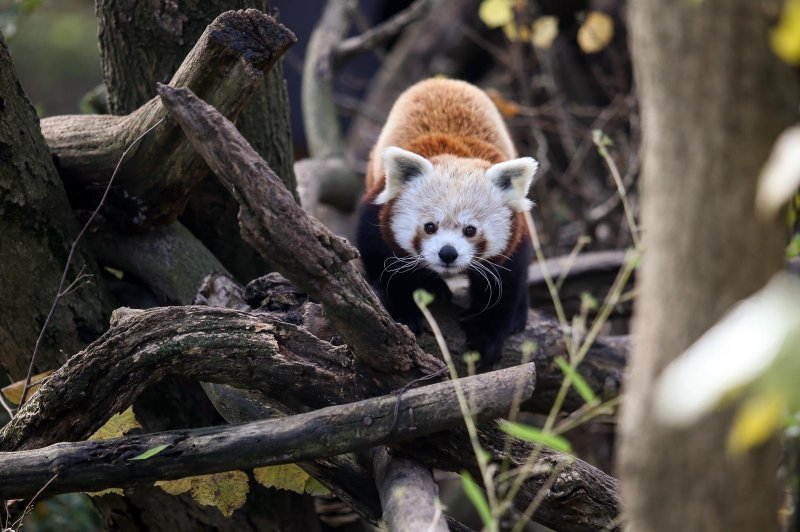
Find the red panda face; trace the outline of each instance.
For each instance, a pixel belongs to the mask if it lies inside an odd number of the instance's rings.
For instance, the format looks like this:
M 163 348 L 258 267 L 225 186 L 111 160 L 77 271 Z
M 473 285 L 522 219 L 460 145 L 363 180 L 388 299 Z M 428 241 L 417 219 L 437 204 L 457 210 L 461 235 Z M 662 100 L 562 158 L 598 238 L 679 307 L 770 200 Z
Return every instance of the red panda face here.
M 533 159 L 525 158 L 492 165 L 480 159 L 468 159 L 447 155 L 437 156 L 430 160 L 398 148 L 387 148 L 384 154 L 386 177 L 385 189 L 374 201 L 390 211 L 384 219 L 395 243 L 411 256 L 416 256 L 424 266 L 445 275 L 462 273 L 469 268 L 480 269 L 480 264 L 502 254 L 511 239 L 513 219 L 517 212 L 531 208 L 526 196 L 537 166 Z

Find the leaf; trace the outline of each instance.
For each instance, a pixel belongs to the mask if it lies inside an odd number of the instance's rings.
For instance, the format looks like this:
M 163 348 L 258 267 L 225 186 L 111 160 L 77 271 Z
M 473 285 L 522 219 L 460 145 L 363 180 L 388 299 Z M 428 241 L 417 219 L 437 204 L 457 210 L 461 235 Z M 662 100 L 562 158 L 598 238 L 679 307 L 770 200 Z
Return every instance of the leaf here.
M 94 441 L 121 437 L 135 429 L 142 429 L 141 425 L 135 417 L 132 406 L 120 413 L 113 415 L 104 425 L 88 438 L 89 441 Z
M 554 16 L 541 16 L 536 19 L 532 26 L 532 36 L 531 41 L 534 46 L 541 49 L 549 49 L 558 34 L 558 19 Z
M 463 488 L 466 494 L 478 512 L 483 522 L 486 529 L 491 530 L 495 529 L 493 522 L 492 514 L 489 505 L 483 492 L 479 486 L 474 481 L 468 472 L 464 471 L 461 475 Z
M 778 138 L 767 161 L 760 174 L 756 199 L 756 207 L 758 214 L 767 219 L 774 217 L 795 194 L 800 186 L 800 126 L 795 126 L 783 132 Z
M 606 48 L 613 38 L 614 32 L 614 25 L 613 20 L 608 14 L 598 11 L 591 11 L 579 29 L 577 37 L 578 44 L 583 52 L 589 54 L 599 52 Z
M 313 477 L 309 477 L 305 485 L 305 492 L 310 495 L 315 496 L 323 496 L 330 495 L 331 491 L 325 486 Z
M 513 6 L 513 0 L 483 0 L 480 5 L 479 10 L 479 17 L 486 26 L 493 29 L 503 26 L 513 21 L 514 17 Z
M 303 494 L 305 490 L 306 483 L 310 477 L 307 473 L 295 464 L 284 464 L 286 465 L 268 466 L 254 469 L 253 471 L 256 481 L 262 485 L 268 487 L 292 491 L 296 493 Z
M 512 436 L 523 440 L 543 445 L 563 452 L 570 453 L 572 449 L 570 443 L 564 438 L 560 436 L 545 432 L 535 427 L 518 423 L 503 421 L 499 425 L 503 431 Z
M 331 493 L 329 489 L 312 477 L 297 465 L 293 464 L 284 464 L 286 465 L 268 466 L 253 469 L 255 480 L 263 486 L 273 488 L 292 491 L 300 494 L 307 493 L 313 495 L 327 495 Z
M 25 379 L 11 384 L 1 389 L 0 392 L 4 398 L 15 405 L 19 405 L 25 385 Z M 34 375 L 31 379 L 31 386 L 29 389 L 26 399 L 27 402 L 38 390 L 45 378 L 54 372 L 54 370 L 50 370 Z
M 193 478 L 194 479 L 199 477 L 187 477 L 182 479 L 163 481 L 157 481 L 154 485 L 161 488 L 162 490 L 171 495 L 179 495 L 187 492 L 191 490 Z
M 94 497 L 100 497 L 105 495 L 112 494 L 122 496 L 124 496 L 124 491 L 120 488 L 109 488 L 104 490 L 96 492 L 85 492 L 87 496 Z
M 247 474 L 240 471 L 231 471 L 215 474 L 190 477 L 171 481 L 159 481 L 154 484 L 173 496 L 191 491 L 192 498 L 200 505 L 216 507 L 224 516 L 229 517 L 246 502 L 249 491 L 249 482 Z
M 413 292 L 413 297 L 416 304 L 420 307 L 426 307 L 434 301 L 434 296 L 430 293 L 423 289 L 418 289 Z
M 800 0 L 786 0 L 779 22 L 775 29 L 771 32 L 770 39 L 770 44 L 774 53 L 782 60 L 787 63 L 794 66 L 800 66 Z
M 520 111 L 520 107 L 517 103 L 507 99 L 497 90 L 489 88 L 485 91 L 502 115 L 506 118 L 512 118 L 518 115 Z
M 575 368 L 571 365 L 562 357 L 557 357 L 556 362 L 562 371 L 569 380 L 572 385 L 586 403 L 592 403 L 597 401 L 597 398 L 591 388 L 586 381 Z
M 529 28 L 516 22 L 513 20 L 503 25 L 503 31 L 507 38 L 512 41 L 529 41 L 531 38 L 531 33 Z
M 790 242 L 787 246 L 786 251 L 786 258 L 791 259 L 800 256 L 800 234 L 795 234 Z
M 800 281 L 791 274 L 777 274 L 762 290 L 740 303 L 724 316 L 681 355 L 667 366 L 656 383 L 654 394 L 654 412 L 663 422 L 675 425 L 688 426 L 696 422 L 706 413 L 725 401 L 740 395 L 768 372 L 778 358 L 788 339 L 800 332 Z
M 154 456 L 162 451 L 166 449 L 171 445 L 165 443 L 164 445 L 160 445 L 150 449 L 134 457 L 128 460 L 145 460 Z
M 742 453 L 765 442 L 781 427 L 786 409 L 786 401 L 784 395 L 773 392 L 767 392 L 752 396 L 739 408 L 728 436 L 727 447 L 729 453 L 734 455 Z

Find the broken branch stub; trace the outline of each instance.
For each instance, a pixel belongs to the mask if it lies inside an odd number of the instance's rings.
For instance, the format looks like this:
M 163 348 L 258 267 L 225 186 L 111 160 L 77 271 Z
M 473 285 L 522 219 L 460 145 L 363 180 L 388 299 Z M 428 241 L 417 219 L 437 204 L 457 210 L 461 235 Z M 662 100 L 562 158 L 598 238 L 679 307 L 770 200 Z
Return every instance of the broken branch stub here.
M 292 33 L 272 17 L 254 9 L 223 12 L 206 29 L 171 80 L 170 86 L 191 88 L 228 118 L 234 120 L 262 81 L 266 73 L 296 40 Z M 176 125 L 168 121 L 148 135 L 122 165 L 110 201 L 113 206 L 123 210 L 134 223 L 148 226 L 170 223 L 181 213 L 191 192 L 208 172 L 208 168 Z M 160 99 L 155 97 L 127 116 L 89 115 L 58 116 L 42 120 L 42 130 L 67 188 L 75 196 L 84 195 L 87 190 L 102 189 L 107 182 L 124 149 L 136 137 L 168 114 Z

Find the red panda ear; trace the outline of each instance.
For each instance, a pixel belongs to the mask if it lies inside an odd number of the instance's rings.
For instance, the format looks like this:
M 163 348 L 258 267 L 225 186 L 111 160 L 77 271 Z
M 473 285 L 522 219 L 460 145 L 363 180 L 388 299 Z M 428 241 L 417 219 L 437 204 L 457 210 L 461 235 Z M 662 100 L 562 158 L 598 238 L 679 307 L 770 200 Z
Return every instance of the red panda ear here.
M 486 175 L 502 192 L 510 208 L 518 212 L 522 212 L 531 208 L 533 203 L 526 198 L 538 167 L 538 162 L 530 157 L 524 157 L 492 165 L 487 171 Z
M 392 146 L 385 149 L 383 154 L 386 177 L 384 189 L 373 202 L 379 204 L 385 203 L 398 195 L 408 182 L 418 177 L 433 172 L 433 166 L 427 159 L 417 154 Z

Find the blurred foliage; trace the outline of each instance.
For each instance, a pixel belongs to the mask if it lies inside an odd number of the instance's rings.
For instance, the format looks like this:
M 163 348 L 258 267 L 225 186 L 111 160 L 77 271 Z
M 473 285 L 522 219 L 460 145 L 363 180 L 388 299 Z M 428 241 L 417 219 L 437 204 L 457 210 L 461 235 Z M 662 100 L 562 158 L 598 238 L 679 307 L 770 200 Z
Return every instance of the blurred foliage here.
M 77 113 L 83 95 L 102 82 L 97 41 L 97 24 L 92 0 L 0 0 L 0 28 L 7 40 L 18 76 L 28 96 L 41 115 Z
M 24 531 L 29 532 L 55 532 L 74 531 L 91 532 L 105 530 L 100 516 L 95 509 L 88 496 L 81 494 L 66 494 L 53 497 L 35 504 L 33 511 L 29 514 L 24 523 Z
M 780 21 L 771 36 L 771 45 L 773 50 L 782 60 L 791 65 L 800 66 L 800 0 L 787 0 L 784 6 Z

